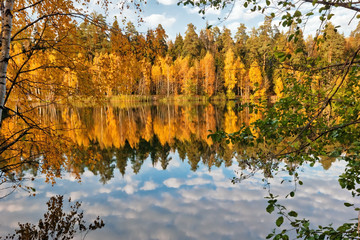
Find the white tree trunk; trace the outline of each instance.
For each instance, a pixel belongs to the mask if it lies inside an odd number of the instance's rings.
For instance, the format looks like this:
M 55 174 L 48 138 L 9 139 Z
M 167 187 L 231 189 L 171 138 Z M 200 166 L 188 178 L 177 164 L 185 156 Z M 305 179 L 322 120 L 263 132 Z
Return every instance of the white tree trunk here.
M 1 16 L 2 20 L 1 25 L 1 41 L 0 64 L 0 125 L 1 127 L 2 115 L 3 113 L 6 94 L 6 83 L 7 69 L 9 58 L 10 46 L 11 38 L 12 22 L 13 16 L 12 12 L 14 4 L 14 0 L 1 0 Z

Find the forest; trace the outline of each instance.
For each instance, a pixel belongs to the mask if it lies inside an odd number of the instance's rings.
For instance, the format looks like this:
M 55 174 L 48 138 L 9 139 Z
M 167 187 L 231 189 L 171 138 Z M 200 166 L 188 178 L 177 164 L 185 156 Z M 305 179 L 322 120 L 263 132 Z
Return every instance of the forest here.
M 34 30 L 33 37 L 12 43 L 13 60 L 15 64 L 11 65 L 9 71 L 9 79 L 18 77 L 21 84 L 9 84 L 8 88 L 14 88 L 14 94 L 30 99 L 39 99 L 52 102 L 64 94 L 76 97 L 100 96 L 104 97 L 138 95 L 144 96 L 159 95 L 168 97 L 181 95 L 190 96 L 221 97 L 231 99 L 238 97 L 243 100 L 258 99 L 275 99 L 282 96 L 286 77 L 290 75 L 295 78 L 301 78 L 304 67 L 309 65 L 318 68 L 339 63 L 355 52 L 356 45 L 360 37 L 360 25 L 352 31 L 350 36 L 344 37 L 330 21 L 318 37 L 308 36 L 305 40 L 301 31 L 296 36 L 296 41 L 287 41 L 298 30 L 295 24 L 286 32 L 280 31 L 269 16 L 259 28 L 247 29 L 244 24 L 240 24 L 236 33 L 231 33 L 230 29 L 209 26 L 199 31 L 190 22 L 184 36 L 179 33 L 174 41 L 168 39 L 166 32 L 161 25 L 144 33 L 139 33 L 133 23 L 127 22 L 125 29 L 121 29 L 116 18 L 111 26 L 107 26 L 105 16 L 92 12 L 94 24 L 86 20 L 73 26 L 66 39 L 66 50 L 58 46 L 46 46 L 49 41 L 41 41 L 35 52 L 31 58 L 22 55 L 33 45 L 36 38 L 45 38 Z M 325 88 L 319 80 L 325 73 L 331 78 L 331 71 L 318 73 L 313 80 L 313 92 Z M 51 80 L 41 81 L 42 76 L 48 76 Z M 21 67 L 22 74 L 17 76 Z M 71 62 L 63 62 L 70 58 Z

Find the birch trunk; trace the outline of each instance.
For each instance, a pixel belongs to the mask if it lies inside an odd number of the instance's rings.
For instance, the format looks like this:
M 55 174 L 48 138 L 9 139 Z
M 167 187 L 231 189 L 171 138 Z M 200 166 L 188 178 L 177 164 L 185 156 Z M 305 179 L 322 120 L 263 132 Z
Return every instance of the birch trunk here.
M 2 20 L 1 25 L 1 41 L 0 64 L 0 127 L 1 129 L 2 116 L 4 108 L 6 93 L 6 84 L 7 68 L 9 59 L 10 45 L 11 39 L 12 21 L 13 17 L 12 12 L 14 4 L 14 0 L 1 0 L 1 16 Z

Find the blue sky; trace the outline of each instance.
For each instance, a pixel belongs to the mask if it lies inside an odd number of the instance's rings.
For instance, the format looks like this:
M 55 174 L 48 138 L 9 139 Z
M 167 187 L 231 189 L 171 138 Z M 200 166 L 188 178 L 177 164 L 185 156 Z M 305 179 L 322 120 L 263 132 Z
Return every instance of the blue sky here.
M 177 0 L 151 0 L 144 4 L 143 3 L 141 16 L 144 21 L 137 28 L 139 32 L 145 32 L 150 28 L 154 28 L 161 23 L 170 39 L 175 39 L 176 34 L 180 33 L 184 36 L 187 28 L 187 24 L 192 23 L 197 27 L 197 32 L 206 27 L 206 22 L 212 25 L 216 25 L 221 28 L 225 25 L 235 34 L 236 30 L 240 23 L 244 23 L 249 30 L 253 27 L 258 27 L 264 22 L 264 15 L 258 12 L 251 12 L 249 8 L 244 8 L 240 2 L 237 2 L 229 15 L 229 10 L 222 10 L 208 9 L 206 15 L 200 15 L 197 8 L 187 6 L 187 7 L 177 5 Z M 353 12 L 339 8 L 331 11 L 336 15 L 332 19 L 333 25 L 341 25 L 340 32 L 348 36 L 358 23 L 358 19 L 354 18 L 349 25 L 349 23 L 353 16 Z M 106 15 L 107 21 L 111 24 L 116 15 L 120 20 L 124 15 L 129 20 L 135 23 L 138 21 L 138 16 L 135 14 L 133 9 L 120 10 L 118 6 L 120 2 L 115 2 L 109 6 L 109 11 Z M 317 16 L 313 16 L 308 21 L 304 29 L 305 35 L 314 35 L 320 24 Z M 305 11 L 309 10 L 313 6 L 310 4 L 302 4 L 300 10 Z M 92 8 L 101 13 L 99 6 L 92 5 Z M 275 19 L 273 24 L 279 24 L 279 20 Z M 218 20 L 223 18 L 228 16 L 225 21 Z

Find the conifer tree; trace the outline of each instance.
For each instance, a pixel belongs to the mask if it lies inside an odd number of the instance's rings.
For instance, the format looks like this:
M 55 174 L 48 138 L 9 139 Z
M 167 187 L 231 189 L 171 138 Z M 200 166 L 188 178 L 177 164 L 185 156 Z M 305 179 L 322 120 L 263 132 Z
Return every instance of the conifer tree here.
M 197 33 L 195 32 L 196 28 L 193 24 L 189 23 L 187 28 L 185 37 L 184 41 L 183 50 L 183 56 L 185 56 L 189 55 L 191 59 L 194 59 L 199 57 L 200 53 L 200 42 Z

